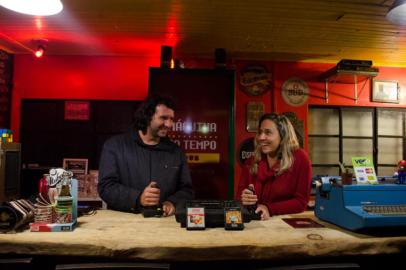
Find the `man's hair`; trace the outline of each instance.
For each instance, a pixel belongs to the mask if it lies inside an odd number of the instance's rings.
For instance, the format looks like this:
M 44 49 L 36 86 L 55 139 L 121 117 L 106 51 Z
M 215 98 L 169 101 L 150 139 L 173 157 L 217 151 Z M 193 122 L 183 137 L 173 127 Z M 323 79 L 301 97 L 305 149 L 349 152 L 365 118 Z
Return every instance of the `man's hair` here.
M 142 103 L 139 108 L 135 111 L 133 119 L 134 126 L 136 130 L 141 130 L 145 134 L 155 112 L 158 105 L 164 105 L 170 109 L 175 110 L 175 105 L 172 99 L 167 97 L 153 96 L 148 96 Z

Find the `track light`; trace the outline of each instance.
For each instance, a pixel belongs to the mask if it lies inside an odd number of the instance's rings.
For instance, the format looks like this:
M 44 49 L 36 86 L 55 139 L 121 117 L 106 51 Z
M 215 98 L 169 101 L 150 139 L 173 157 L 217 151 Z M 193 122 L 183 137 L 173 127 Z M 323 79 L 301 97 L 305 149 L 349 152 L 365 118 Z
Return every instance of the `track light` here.
M 37 49 L 34 53 L 37 58 L 41 58 L 43 55 L 45 51 L 45 48 L 41 45 L 39 45 Z
M 36 58 L 41 58 L 44 54 L 48 44 L 48 40 L 43 38 L 39 38 L 41 39 L 32 39 L 33 47 L 37 49 L 32 50 L 32 51 Z

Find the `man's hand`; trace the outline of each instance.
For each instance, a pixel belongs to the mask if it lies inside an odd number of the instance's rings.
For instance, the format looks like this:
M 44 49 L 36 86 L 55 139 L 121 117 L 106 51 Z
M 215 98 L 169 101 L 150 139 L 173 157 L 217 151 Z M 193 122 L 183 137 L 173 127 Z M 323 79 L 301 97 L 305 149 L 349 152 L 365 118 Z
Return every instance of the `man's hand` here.
M 244 189 L 242 192 L 241 197 L 241 201 L 243 205 L 254 205 L 256 204 L 258 200 L 257 195 L 255 195 L 253 191 L 248 189 Z
M 157 205 L 159 204 L 160 194 L 160 190 L 157 186 L 157 183 L 153 181 L 145 188 L 140 197 L 140 202 L 142 206 L 152 206 Z
M 163 202 L 163 206 L 164 216 L 170 216 L 174 214 L 175 212 L 175 207 L 172 202 L 168 201 L 164 201 L 166 202 Z

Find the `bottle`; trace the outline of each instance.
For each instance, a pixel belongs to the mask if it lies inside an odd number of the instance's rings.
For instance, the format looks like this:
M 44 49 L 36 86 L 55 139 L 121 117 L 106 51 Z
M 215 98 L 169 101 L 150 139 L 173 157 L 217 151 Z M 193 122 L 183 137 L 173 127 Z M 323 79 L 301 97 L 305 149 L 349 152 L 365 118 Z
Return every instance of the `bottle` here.
M 65 174 L 64 173 L 63 177 L 61 190 L 59 196 L 64 196 L 66 197 L 71 196 L 70 189 L 70 179 L 69 175 Z
M 42 194 L 43 197 L 46 198 L 48 197 L 48 182 L 47 177 L 49 177 L 49 174 L 43 174 L 43 177 L 40 179 L 39 184 L 39 193 Z

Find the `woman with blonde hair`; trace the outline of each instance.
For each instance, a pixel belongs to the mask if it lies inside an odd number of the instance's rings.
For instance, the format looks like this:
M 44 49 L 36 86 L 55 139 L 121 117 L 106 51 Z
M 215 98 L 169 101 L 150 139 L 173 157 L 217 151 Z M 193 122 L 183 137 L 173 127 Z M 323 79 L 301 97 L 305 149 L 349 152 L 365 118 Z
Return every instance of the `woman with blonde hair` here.
M 241 201 L 244 206 L 248 206 L 255 207 L 255 213 L 261 213 L 261 220 L 268 220 L 272 215 L 277 215 L 302 212 L 306 209 L 309 199 L 311 186 L 310 186 L 312 174 L 310 161 L 305 151 L 300 148 L 294 129 L 288 118 L 283 115 L 279 115 L 275 113 L 267 113 L 260 117 L 258 131 L 255 138 L 255 149 L 253 157 L 248 160 L 243 166 L 237 192 L 237 196 Z

